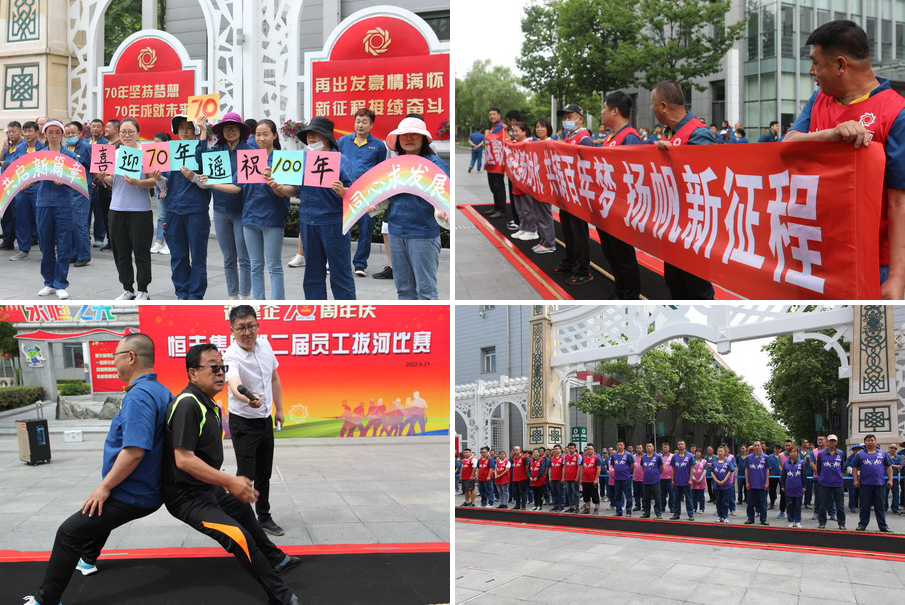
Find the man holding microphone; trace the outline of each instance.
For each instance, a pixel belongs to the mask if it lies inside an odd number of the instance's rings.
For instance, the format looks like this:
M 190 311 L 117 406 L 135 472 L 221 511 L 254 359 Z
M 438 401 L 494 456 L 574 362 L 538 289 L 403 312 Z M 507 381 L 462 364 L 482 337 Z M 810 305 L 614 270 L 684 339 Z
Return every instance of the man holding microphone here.
M 266 338 L 258 339 L 259 325 L 254 308 L 248 305 L 238 305 L 230 311 L 229 317 L 232 334 L 235 340 L 224 352 L 224 363 L 229 366 L 226 376 L 228 391 L 229 426 L 237 461 L 237 474 L 252 479 L 259 494 L 255 507 L 259 523 L 266 532 L 279 537 L 286 532 L 273 521 L 270 511 L 269 495 L 274 453 L 274 422 L 279 431 L 284 419 L 281 382 L 277 370 L 279 363 Z

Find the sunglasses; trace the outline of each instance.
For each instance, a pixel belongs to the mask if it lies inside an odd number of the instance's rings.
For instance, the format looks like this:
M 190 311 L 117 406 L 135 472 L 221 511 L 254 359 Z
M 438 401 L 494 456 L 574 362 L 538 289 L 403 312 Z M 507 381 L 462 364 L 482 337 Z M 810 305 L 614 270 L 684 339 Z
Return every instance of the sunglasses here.
M 200 366 L 195 366 L 196 369 L 204 368 L 206 367 L 211 369 L 212 373 L 217 374 L 222 372 L 225 373 L 228 371 L 229 367 L 228 365 L 224 365 L 210 364 L 212 365 Z

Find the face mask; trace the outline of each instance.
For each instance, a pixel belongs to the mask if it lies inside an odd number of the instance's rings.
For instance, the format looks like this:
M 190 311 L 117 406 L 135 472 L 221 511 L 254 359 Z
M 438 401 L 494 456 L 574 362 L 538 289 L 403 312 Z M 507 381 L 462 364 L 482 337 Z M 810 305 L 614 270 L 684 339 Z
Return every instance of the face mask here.
M 573 121 L 564 121 L 563 124 L 563 129 L 566 131 L 574 131 L 576 127 L 576 123 Z
M 318 151 L 322 150 L 324 146 L 323 142 L 319 141 L 318 142 L 313 144 L 307 145 L 307 149 L 311 151 Z
M 65 140 L 67 145 L 76 145 L 79 139 L 79 137 L 70 137 Z

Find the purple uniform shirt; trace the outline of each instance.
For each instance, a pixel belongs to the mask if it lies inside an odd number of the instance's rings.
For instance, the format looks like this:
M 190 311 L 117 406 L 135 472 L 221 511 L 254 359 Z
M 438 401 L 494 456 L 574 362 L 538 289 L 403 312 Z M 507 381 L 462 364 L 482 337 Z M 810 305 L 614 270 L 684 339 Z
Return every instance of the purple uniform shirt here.
M 750 489 L 764 489 L 767 477 L 768 470 L 767 463 L 767 457 L 762 452 L 758 458 L 753 453 L 746 457 L 746 475 Z
M 803 479 L 806 474 L 802 467 L 803 463 L 799 457 L 794 464 L 789 460 L 783 463 L 782 479 L 785 491 L 787 497 L 800 497 L 803 495 L 802 490 L 802 483 Z
M 845 461 L 843 452 L 837 448 L 833 454 L 829 454 L 829 450 L 821 450 L 817 457 L 817 467 L 819 475 L 819 484 L 828 487 L 842 487 L 843 483 L 843 468 Z
M 713 462 L 712 473 L 712 477 L 720 481 L 722 481 L 735 470 L 734 462 L 724 459 L 723 461 L 717 460 Z M 734 488 L 733 483 L 730 479 L 722 485 L 714 484 L 715 489 L 722 490 L 729 490 Z
M 859 483 L 863 485 L 874 486 L 885 486 L 887 481 L 886 474 L 886 467 L 891 465 L 891 461 L 884 451 L 877 450 L 872 454 L 863 450 L 857 453 L 853 461 L 853 466 L 859 467 Z
M 621 455 L 617 452 L 612 455 L 611 458 L 615 476 L 615 480 L 628 480 L 632 479 L 632 472 L 631 465 L 634 461 L 633 456 L 625 450 Z
M 673 478 L 676 486 L 687 486 L 689 482 L 689 477 L 694 458 L 690 453 L 686 451 L 684 456 L 677 453 L 671 458 L 670 465 L 674 468 Z
M 660 479 L 660 466 L 663 465 L 663 460 L 659 453 L 655 453 L 651 456 L 643 455 L 641 458 L 641 462 L 643 469 L 643 484 L 651 485 L 659 483 Z

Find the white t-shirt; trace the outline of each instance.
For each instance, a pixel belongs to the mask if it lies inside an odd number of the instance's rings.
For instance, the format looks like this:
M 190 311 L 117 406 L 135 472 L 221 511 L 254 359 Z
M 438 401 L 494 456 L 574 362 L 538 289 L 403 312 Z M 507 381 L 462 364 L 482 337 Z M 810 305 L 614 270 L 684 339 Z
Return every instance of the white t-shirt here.
M 240 381 L 248 390 L 258 395 L 264 404 L 259 407 L 254 408 L 236 398 L 230 390 L 228 394 L 228 408 L 230 414 L 235 414 L 250 419 L 271 417 L 273 400 L 272 383 L 273 375 L 279 364 L 273 351 L 266 338 L 258 337 L 255 350 L 250 352 L 241 348 L 237 342 L 233 342 L 226 350 L 223 357 L 225 364 L 230 366 L 226 376 L 227 383 L 232 377 L 238 377 Z

